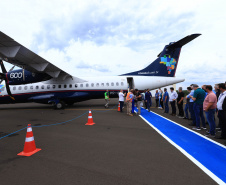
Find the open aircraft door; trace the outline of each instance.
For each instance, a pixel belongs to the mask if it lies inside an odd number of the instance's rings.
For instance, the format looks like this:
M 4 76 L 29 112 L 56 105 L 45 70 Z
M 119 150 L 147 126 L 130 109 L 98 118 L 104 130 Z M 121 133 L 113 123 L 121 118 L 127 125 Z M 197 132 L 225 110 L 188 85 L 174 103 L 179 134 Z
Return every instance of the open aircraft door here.
M 133 77 L 127 77 L 128 93 L 131 89 L 134 89 L 135 88 L 134 81 Z

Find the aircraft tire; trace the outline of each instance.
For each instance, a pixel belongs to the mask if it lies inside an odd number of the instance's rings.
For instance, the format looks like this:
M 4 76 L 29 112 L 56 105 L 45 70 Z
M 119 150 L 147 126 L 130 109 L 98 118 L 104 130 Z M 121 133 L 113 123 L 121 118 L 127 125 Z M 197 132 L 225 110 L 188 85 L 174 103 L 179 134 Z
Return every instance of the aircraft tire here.
M 64 109 L 65 107 L 65 103 L 62 101 L 61 101 L 55 105 L 55 109 Z

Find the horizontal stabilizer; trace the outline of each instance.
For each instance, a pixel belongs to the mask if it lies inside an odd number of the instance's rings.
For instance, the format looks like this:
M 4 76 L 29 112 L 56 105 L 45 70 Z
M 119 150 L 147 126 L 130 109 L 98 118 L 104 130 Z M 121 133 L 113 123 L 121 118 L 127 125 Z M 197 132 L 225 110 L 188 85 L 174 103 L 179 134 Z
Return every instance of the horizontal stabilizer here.
M 172 49 L 181 47 L 188 43 L 196 38 L 202 34 L 193 34 L 188 36 L 187 36 L 180 40 L 168 46 L 167 49 Z

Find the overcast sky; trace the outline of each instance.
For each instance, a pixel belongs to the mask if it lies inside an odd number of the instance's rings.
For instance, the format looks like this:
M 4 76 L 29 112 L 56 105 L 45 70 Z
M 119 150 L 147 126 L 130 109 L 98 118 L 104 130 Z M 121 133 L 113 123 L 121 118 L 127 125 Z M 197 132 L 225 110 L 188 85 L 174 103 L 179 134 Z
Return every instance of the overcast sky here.
M 30 1 L 24 0 L 12 0 L 8 1 L 0 0 L 1 13 L 0 20 L 1 25 L 0 30 L 12 38 L 41 56 L 50 62 L 71 74 L 78 77 L 87 76 L 95 76 L 118 75 L 144 68 L 157 58 L 157 56 L 166 44 L 170 42 L 176 41 L 188 35 L 195 33 L 201 33 L 202 35 L 182 48 L 177 70 L 176 77 L 185 78 L 186 81 L 178 85 L 185 87 L 189 84 L 193 83 L 204 84 L 212 84 L 226 81 L 226 60 L 223 58 L 226 53 L 226 13 L 225 9 L 226 5 L 226 0 L 191 0 L 187 1 L 175 0 L 127 0 L 117 0 L 111 1 L 105 0 L 34 0 Z

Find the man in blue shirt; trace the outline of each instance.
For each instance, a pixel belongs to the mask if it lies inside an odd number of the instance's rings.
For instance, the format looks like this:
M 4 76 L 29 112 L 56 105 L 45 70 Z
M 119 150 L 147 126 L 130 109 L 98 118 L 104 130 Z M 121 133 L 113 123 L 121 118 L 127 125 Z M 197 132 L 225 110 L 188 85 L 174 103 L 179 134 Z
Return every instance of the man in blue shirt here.
M 189 111 L 191 116 L 192 122 L 192 123 L 188 125 L 192 126 L 195 126 L 196 125 L 196 121 L 194 111 L 193 105 L 194 107 L 194 102 L 190 96 L 193 96 L 194 95 L 193 84 L 190 85 L 190 86 L 192 90 L 191 91 L 187 96 L 188 99 L 190 99 L 189 102 Z
M 156 90 L 155 97 L 156 103 L 156 107 L 158 107 L 159 98 L 159 94 L 158 90 Z
M 152 96 L 152 95 L 149 89 L 148 89 L 146 93 L 145 94 L 145 100 L 147 104 L 147 108 L 150 113 L 150 107 L 152 104 L 151 100 Z
M 163 102 L 164 102 L 165 109 L 164 113 L 168 113 L 169 111 L 168 103 L 169 101 L 169 95 L 167 91 L 167 88 L 164 88 Z

